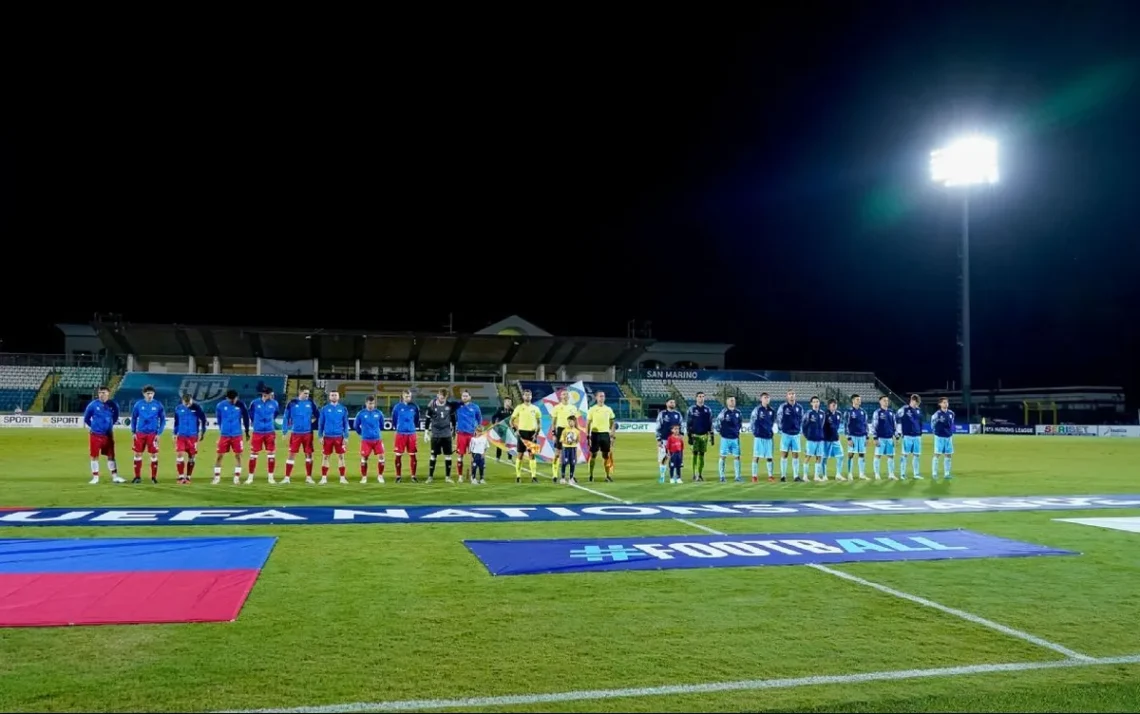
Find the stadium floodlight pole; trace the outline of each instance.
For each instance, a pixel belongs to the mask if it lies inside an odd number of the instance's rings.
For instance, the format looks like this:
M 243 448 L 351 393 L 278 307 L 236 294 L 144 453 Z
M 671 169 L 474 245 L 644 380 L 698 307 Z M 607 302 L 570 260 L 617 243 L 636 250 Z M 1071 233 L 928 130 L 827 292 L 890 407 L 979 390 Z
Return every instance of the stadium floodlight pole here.
M 971 395 L 970 355 L 969 246 L 969 202 L 971 187 L 998 183 L 997 143 L 991 139 L 975 135 L 959 139 L 941 149 L 932 152 L 930 162 L 932 180 L 944 186 L 961 189 L 963 202 L 961 245 L 961 275 L 962 279 L 961 300 L 962 321 L 961 336 L 961 372 L 962 392 L 966 424 L 970 419 L 972 410 Z

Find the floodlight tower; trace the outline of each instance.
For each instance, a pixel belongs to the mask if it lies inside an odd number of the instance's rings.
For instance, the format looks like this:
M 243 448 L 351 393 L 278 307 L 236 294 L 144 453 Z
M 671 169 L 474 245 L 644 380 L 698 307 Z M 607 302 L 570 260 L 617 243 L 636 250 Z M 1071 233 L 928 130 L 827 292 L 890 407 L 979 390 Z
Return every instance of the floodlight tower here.
M 981 136 L 969 136 L 955 141 L 944 148 L 931 152 L 931 180 L 944 186 L 961 189 L 963 204 L 960 258 L 961 262 L 961 383 L 966 423 L 968 424 L 972 413 L 970 359 L 969 245 L 969 200 L 971 187 L 998 183 L 997 145 L 995 141 Z

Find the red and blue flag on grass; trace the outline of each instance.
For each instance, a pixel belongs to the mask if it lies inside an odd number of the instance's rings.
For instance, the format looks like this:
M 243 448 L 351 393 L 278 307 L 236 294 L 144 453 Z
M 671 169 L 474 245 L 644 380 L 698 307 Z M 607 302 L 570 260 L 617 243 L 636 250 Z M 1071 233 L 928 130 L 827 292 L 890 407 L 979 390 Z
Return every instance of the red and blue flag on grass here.
M 0 627 L 204 622 L 231 621 L 237 617 L 275 543 L 275 537 L 218 537 L 212 538 L 8 539 L 0 539 Z

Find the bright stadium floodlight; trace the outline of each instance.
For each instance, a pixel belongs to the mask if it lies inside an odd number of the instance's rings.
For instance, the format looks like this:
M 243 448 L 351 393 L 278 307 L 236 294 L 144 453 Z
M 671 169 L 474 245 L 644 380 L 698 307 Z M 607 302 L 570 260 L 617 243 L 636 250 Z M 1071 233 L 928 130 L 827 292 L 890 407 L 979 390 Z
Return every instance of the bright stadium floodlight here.
M 969 193 L 972 186 L 997 184 L 999 175 L 998 169 L 997 144 L 994 140 L 975 135 L 957 140 L 942 149 L 933 151 L 930 158 L 931 177 L 934 182 L 947 187 L 961 187 L 963 200 L 961 263 L 961 385 L 966 425 L 971 417 L 970 327 L 969 276 Z

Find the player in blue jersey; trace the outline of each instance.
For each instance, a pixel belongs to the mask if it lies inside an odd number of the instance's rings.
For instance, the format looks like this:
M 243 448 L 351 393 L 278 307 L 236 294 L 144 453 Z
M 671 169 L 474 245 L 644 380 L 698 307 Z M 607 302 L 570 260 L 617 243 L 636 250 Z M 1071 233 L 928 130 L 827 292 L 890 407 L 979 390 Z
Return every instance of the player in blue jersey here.
M 193 474 L 199 439 L 204 438 L 207 427 L 207 419 L 205 413 L 189 393 L 182 395 L 181 404 L 177 405 L 174 414 L 173 430 L 176 446 L 176 466 L 179 484 L 189 484 Z
M 836 481 L 844 481 L 842 462 L 843 451 L 840 445 L 840 436 L 842 417 L 838 411 L 837 399 L 829 399 L 827 405 L 828 409 L 824 416 L 823 428 L 822 465 L 823 480 L 827 480 L 827 466 L 829 459 L 835 458 L 837 465 Z
M 867 480 L 865 473 L 865 457 L 868 432 L 868 424 L 867 415 L 861 404 L 861 395 L 853 394 L 850 399 L 850 406 L 844 417 L 844 429 L 847 435 L 848 446 L 847 467 L 847 473 L 851 481 L 855 479 L 854 461 L 857 455 L 858 461 L 858 479 Z
M 705 403 L 705 392 L 698 392 L 695 397 L 696 403 L 689 408 L 686 421 L 686 430 L 689 444 L 692 448 L 692 457 L 693 481 L 703 481 L 703 471 L 707 450 L 713 437 L 713 416 L 710 409 Z
M 820 407 L 821 401 L 818 396 L 812 396 L 809 401 L 810 409 L 805 413 L 802 424 L 802 429 L 806 444 L 806 453 L 803 474 L 804 481 L 810 480 L 814 474 L 814 481 L 825 481 L 826 477 L 822 472 L 825 415 Z
M 665 409 L 659 412 L 656 425 L 657 454 L 659 466 L 659 483 L 665 483 L 666 472 L 669 467 L 671 456 L 667 449 L 668 440 L 673 433 L 673 426 L 683 427 L 683 419 L 681 414 L 676 408 L 676 403 L 674 399 L 668 399 Z
M 470 451 L 470 444 L 483 420 L 481 409 L 478 404 L 474 403 L 469 390 L 462 390 L 460 403 L 454 413 L 456 437 L 457 471 L 458 482 L 463 482 L 464 478 L 463 468 L 464 458 Z M 476 484 L 476 479 L 472 476 L 471 483 Z
M 158 449 L 159 437 L 166 427 L 166 417 L 162 403 L 154 400 L 155 392 L 154 386 L 146 385 L 143 390 L 143 400 L 135 402 L 132 408 L 131 423 L 130 427 L 133 435 L 134 469 L 133 484 L 141 483 L 141 470 L 144 450 L 150 454 L 150 475 L 152 483 L 157 483 L 158 463 Z
M 226 453 L 233 452 L 235 464 L 233 482 L 235 486 L 241 483 L 243 442 L 242 435 L 248 438 L 250 431 L 250 422 L 247 408 L 238 398 L 238 390 L 228 389 L 224 400 L 219 401 L 216 407 L 216 418 L 220 435 L 217 447 L 212 484 L 217 485 L 220 481 L 223 457 Z
M 766 391 L 760 394 L 760 403 L 755 407 L 750 416 L 751 429 L 754 437 L 753 461 L 752 466 L 752 482 L 758 482 L 759 463 L 761 459 L 765 459 L 768 479 L 771 483 L 774 479 L 773 469 L 774 437 L 776 431 L 775 418 L 775 411 L 770 406 L 770 396 Z
M 743 424 L 743 418 L 741 413 L 736 407 L 736 399 L 733 395 L 726 398 L 726 406 L 720 412 L 715 421 L 715 431 L 721 437 L 718 467 L 720 483 L 726 482 L 725 465 L 726 458 L 732 458 L 736 482 L 742 482 L 740 471 L 740 446 L 739 439 Z
M 262 389 L 261 398 L 256 400 L 248 407 L 252 424 L 251 446 L 248 461 L 247 485 L 253 483 L 259 453 L 263 448 L 266 452 L 268 483 L 275 484 L 275 451 L 277 427 L 276 419 L 281 410 L 279 404 L 274 398 L 273 390 L 267 386 Z
M 320 485 L 326 485 L 329 468 L 329 458 L 334 452 L 338 458 L 338 471 L 341 484 L 347 484 L 345 451 L 350 432 L 348 410 L 344 405 L 339 403 L 339 391 L 328 391 L 328 402 L 320 411 L 318 421 L 318 432 L 322 445 L 322 460 Z
M 887 457 L 888 479 L 896 480 L 894 464 L 895 447 L 894 443 L 897 433 L 895 419 L 895 413 L 889 409 L 889 397 L 883 394 L 879 399 L 879 407 L 872 416 L 872 423 L 871 432 L 876 446 L 873 467 L 875 480 L 880 480 L 880 457 Z
M 913 469 L 913 478 L 921 480 L 920 464 L 922 437 L 922 415 L 919 407 L 921 402 L 919 394 L 910 394 L 908 405 L 899 409 L 897 415 L 898 427 L 902 436 L 902 453 L 899 464 L 899 476 L 905 479 L 907 474 L 907 455 L 911 456 Z
M 796 403 L 796 394 L 792 389 L 786 393 L 786 402 L 777 409 L 775 417 L 775 423 L 781 435 L 780 444 L 781 455 L 780 476 L 780 482 L 786 482 L 786 470 L 789 454 L 793 454 L 792 459 L 792 474 L 795 482 L 801 481 L 799 473 L 800 436 L 804 412 L 803 407 Z
M 417 482 L 417 433 L 420 426 L 421 417 L 419 407 L 412 400 L 411 390 L 404 390 L 400 402 L 393 407 L 392 418 L 393 427 L 396 433 L 394 443 L 396 478 L 398 484 L 402 479 L 402 459 L 405 451 L 409 453 L 411 478 L 411 482 Z
M 305 460 L 306 483 L 314 483 L 312 478 L 313 466 L 313 452 L 314 448 L 313 433 L 319 418 L 319 409 L 310 397 L 310 389 L 302 386 L 296 398 L 292 400 L 285 406 L 282 432 L 283 436 L 289 435 L 289 442 L 285 476 L 281 483 L 290 483 L 296 455 L 299 451 L 303 451 Z
M 99 460 L 102 455 L 106 457 L 108 469 L 111 474 L 113 483 L 122 483 L 126 481 L 118 475 L 115 452 L 114 435 L 114 428 L 119 418 L 119 407 L 111 400 L 109 388 L 101 385 L 97 391 L 97 398 L 88 403 L 84 413 L 83 423 L 89 430 L 89 450 L 92 478 L 89 484 L 98 484 L 100 479 Z
M 384 481 L 385 460 L 382 433 L 384 426 L 384 413 L 376 407 L 376 397 L 371 395 L 366 399 L 365 407 L 358 412 L 353 423 L 353 428 L 361 438 L 361 445 L 360 449 L 361 463 L 360 467 L 361 477 L 360 483 L 367 483 L 368 462 L 370 455 L 375 454 L 378 460 L 377 482 L 383 485 Z
M 952 438 L 955 432 L 955 414 L 949 410 L 948 399 L 944 397 L 939 400 L 939 410 L 935 411 L 931 419 L 931 429 L 933 433 L 935 442 L 934 447 L 934 455 L 932 461 L 932 478 L 938 480 L 938 471 L 937 467 L 939 454 L 944 458 L 944 473 L 946 481 L 951 479 L 951 462 L 954 451 Z

